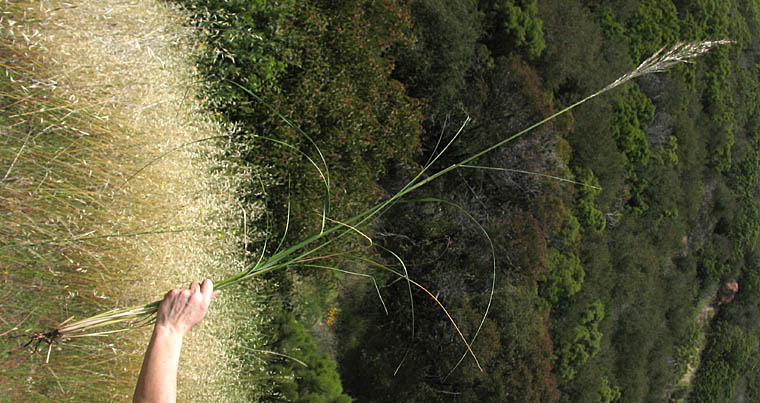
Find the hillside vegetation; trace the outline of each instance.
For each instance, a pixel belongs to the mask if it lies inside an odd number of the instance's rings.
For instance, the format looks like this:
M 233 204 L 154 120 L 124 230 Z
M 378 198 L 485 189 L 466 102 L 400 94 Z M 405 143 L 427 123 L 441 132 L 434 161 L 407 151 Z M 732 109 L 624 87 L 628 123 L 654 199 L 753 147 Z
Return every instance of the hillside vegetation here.
M 760 0 L 341 0 L 175 0 L 198 35 L 192 59 L 204 85 L 197 100 L 233 133 L 221 142 L 224 158 L 253 173 L 238 196 L 246 206 L 266 204 L 266 211 L 250 216 L 263 235 L 245 242 L 252 257 L 290 245 L 322 229 L 325 208 L 333 226 L 395 194 L 458 134 L 428 174 L 460 161 L 604 87 L 658 50 L 681 41 L 730 39 L 734 42 L 663 73 L 640 77 L 418 189 L 360 229 L 376 246 L 370 250 L 360 235 L 320 250 L 320 268 L 305 264 L 267 274 L 267 288 L 258 290 L 254 314 L 238 320 L 263 332 L 246 340 L 247 327 L 229 330 L 240 343 L 232 351 L 251 390 L 238 389 L 247 399 L 273 401 L 468 402 L 699 402 L 760 400 L 760 269 L 758 243 L 760 231 Z M 698 316 L 724 283 L 737 281 L 739 291 L 720 305 L 716 316 L 705 324 Z M 444 305 L 469 341 L 482 369 L 471 356 L 433 296 Z M 431 292 L 426 293 L 370 261 L 405 273 Z M 330 172 L 315 169 L 325 160 Z
M 412 278 L 426 285 L 447 307 L 470 338 L 482 326 L 473 347 L 485 369 L 480 372 L 468 357 L 451 373 L 465 350 L 433 300 L 415 293 L 413 320 L 405 282 L 377 275 L 389 315 L 384 313 L 372 285 L 354 281 L 345 289 L 343 275 L 312 270 L 281 276 L 286 307 L 318 337 L 324 337 L 325 321 L 334 327 L 335 340 L 321 343 L 333 353 L 347 393 L 362 401 L 658 401 L 688 397 L 692 401 L 728 400 L 732 395 L 758 399 L 757 288 L 756 246 L 760 222 L 757 199 L 760 152 L 758 117 L 758 1 L 575 1 L 496 0 L 464 1 L 184 1 L 208 34 L 208 48 L 197 64 L 208 79 L 211 107 L 243 128 L 241 135 L 252 145 L 244 160 L 268 166 L 277 185 L 266 194 L 280 229 L 289 216 L 289 237 L 300 237 L 319 228 L 320 180 L 308 162 L 285 147 L 261 139 L 274 137 L 315 158 L 315 147 L 276 114 L 281 114 L 311 136 L 329 163 L 334 188 L 333 217 L 347 217 L 394 192 L 452 136 L 468 115 L 473 120 L 440 161 L 441 166 L 457 161 L 606 85 L 660 48 L 682 40 L 731 39 L 736 42 L 667 73 L 642 77 L 476 162 L 499 170 L 461 169 L 419 190 L 415 198 L 453 201 L 484 226 L 492 238 L 497 257 L 495 296 L 485 323 L 479 324 L 487 305 L 493 272 L 488 241 L 462 211 L 444 203 L 400 204 L 377 221 L 371 232 L 376 242 L 400 255 Z M 720 283 L 738 278 L 739 297 L 723 308 L 711 326 L 701 361 L 697 319 L 700 301 L 710 298 Z M 692 383 L 680 382 L 689 365 L 700 364 Z M 574 180 L 582 185 L 546 178 L 533 172 Z M 354 264 L 337 262 L 343 269 L 362 270 Z

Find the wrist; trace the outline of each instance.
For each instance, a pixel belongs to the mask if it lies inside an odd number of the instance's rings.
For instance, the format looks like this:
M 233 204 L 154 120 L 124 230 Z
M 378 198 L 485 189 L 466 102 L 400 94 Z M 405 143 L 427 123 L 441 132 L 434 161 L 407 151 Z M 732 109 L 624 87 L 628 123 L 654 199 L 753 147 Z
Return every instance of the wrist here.
M 162 323 L 157 323 L 154 328 L 153 337 L 156 338 L 168 339 L 177 340 L 182 340 L 186 332 L 183 331 L 174 326 L 168 324 Z

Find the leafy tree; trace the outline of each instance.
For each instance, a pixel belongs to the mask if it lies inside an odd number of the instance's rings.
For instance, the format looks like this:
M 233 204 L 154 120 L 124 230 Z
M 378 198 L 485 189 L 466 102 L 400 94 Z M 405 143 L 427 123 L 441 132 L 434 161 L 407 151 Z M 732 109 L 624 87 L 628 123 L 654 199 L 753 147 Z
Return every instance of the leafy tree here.
M 587 93 L 599 89 L 606 80 L 615 79 L 610 75 L 618 73 L 608 71 L 611 62 L 616 67 L 610 70 L 623 70 L 629 68 L 627 60 L 618 68 L 620 54 L 626 50 L 624 45 L 604 41 L 601 30 L 595 22 L 592 13 L 579 1 L 541 1 L 539 5 L 539 16 L 544 23 L 544 32 L 546 47 L 537 65 L 548 89 L 554 92 L 555 96 L 565 102 L 572 102 Z M 606 57 L 607 52 L 614 54 L 613 61 Z M 598 67 L 607 66 L 603 69 Z
M 276 339 L 266 347 L 284 355 L 271 363 L 270 369 L 275 380 L 275 393 L 271 398 L 279 400 L 283 398 L 287 401 L 300 402 L 320 402 L 341 403 L 350 402 L 351 398 L 344 394 L 338 373 L 336 363 L 328 357 L 326 353 L 320 351 L 313 339 L 302 325 L 297 321 L 292 313 L 282 312 L 273 323 L 273 335 Z
M 462 93 L 470 70 L 475 62 L 477 42 L 481 36 L 482 14 L 477 8 L 477 2 L 473 0 L 458 1 L 454 0 L 418 0 L 411 3 L 411 17 L 417 42 L 411 47 L 399 47 L 395 49 L 396 57 L 396 68 L 392 75 L 407 85 L 408 93 L 415 98 L 427 100 L 426 121 L 437 126 L 443 125 L 447 116 L 461 109 Z
M 580 219 L 584 225 L 584 229 L 588 228 L 593 232 L 598 234 L 602 232 L 606 226 L 606 220 L 602 211 L 597 208 L 594 201 L 601 191 L 598 180 L 590 168 L 585 169 L 575 171 L 580 171 L 577 179 L 586 186 L 579 187 L 576 203 Z
M 480 0 L 479 8 L 485 13 L 487 24 L 490 30 L 491 37 L 489 42 L 495 55 L 506 55 L 513 50 L 517 50 L 528 59 L 536 59 L 545 48 L 543 29 L 543 23 L 538 16 L 537 0 Z
M 626 157 L 630 176 L 637 167 L 648 165 L 650 155 L 649 144 L 646 133 L 648 125 L 654 117 L 655 108 L 651 101 L 639 89 L 637 85 L 631 84 L 626 86 L 624 93 L 620 97 L 617 104 L 617 114 L 612 129 L 612 136 L 616 141 L 619 149 Z
M 756 260 L 750 264 L 746 268 L 745 273 L 746 279 L 741 285 L 742 287 L 747 289 L 748 292 L 752 293 L 755 297 L 760 298 L 760 261 Z
M 581 238 L 580 232 L 581 226 L 577 218 L 572 213 L 570 210 L 566 210 L 562 226 L 560 230 L 560 234 L 561 245 L 567 248 L 576 246 Z
M 612 403 L 619 400 L 621 396 L 620 388 L 617 386 L 611 386 L 609 381 L 607 377 L 601 377 L 601 387 L 599 393 L 599 398 L 598 403 Z
M 635 12 L 627 22 L 626 36 L 630 41 L 632 58 L 637 64 L 661 48 L 675 43 L 681 39 L 679 33 L 679 24 L 676 6 L 669 0 L 644 0 L 639 2 Z
M 656 147 L 656 151 L 654 155 L 656 162 L 660 165 L 664 165 L 668 167 L 675 167 L 679 164 L 678 149 L 678 138 L 675 136 L 669 136 L 667 144 L 659 145 Z
M 582 322 L 574 328 L 572 340 L 562 344 L 555 353 L 554 361 L 555 369 L 564 380 L 572 380 L 575 376 L 576 372 L 580 366 L 586 363 L 590 358 L 595 356 L 600 351 L 601 345 L 602 334 L 599 330 L 599 324 L 603 320 L 605 315 L 603 302 L 597 301 L 589 305 L 582 317 Z
M 707 346 L 702 356 L 702 364 L 696 374 L 693 383 L 693 390 L 689 397 L 689 402 L 706 402 L 727 401 L 731 400 L 734 386 L 739 377 L 754 364 L 753 356 L 758 353 L 758 336 L 747 332 L 738 326 L 720 320 L 715 325 Z
M 576 293 L 581 289 L 585 275 L 584 269 L 581 265 L 580 260 L 576 255 L 571 253 L 565 254 L 553 248 L 549 248 L 546 260 L 547 272 L 543 277 L 541 281 L 541 295 L 548 301 L 553 304 L 557 302 L 560 298 L 569 297 Z
M 599 24 L 605 37 L 605 38 L 616 41 L 621 42 L 627 41 L 626 34 L 626 30 L 623 24 L 619 22 L 613 10 L 608 6 L 604 6 L 592 4 L 590 6 L 594 13 L 595 17 Z

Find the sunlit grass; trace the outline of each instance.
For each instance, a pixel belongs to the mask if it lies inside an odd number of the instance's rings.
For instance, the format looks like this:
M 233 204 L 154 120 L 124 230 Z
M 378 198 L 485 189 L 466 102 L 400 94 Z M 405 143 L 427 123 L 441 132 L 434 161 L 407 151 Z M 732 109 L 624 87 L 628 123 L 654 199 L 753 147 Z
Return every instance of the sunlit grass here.
M 82 338 L 51 346 L 39 339 L 39 356 L 19 348 L 33 331 L 53 328 L 71 316 L 79 318 L 101 311 L 159 298 L 168 290 L 204 277 L 216 278 L 240 271 L 244 263 L 243 233 L 251 240 L 260 235 L 243 228 L 243 215 L 251 218 L 261 213 L 258 204 L 238 205 L 239 191 L 257 177 L 254 172 L 221 158 L 226 151 L 216 142 L 203 142 L 185 148 L 180 145 L 229 132 L 204 113 L 191 85 L 195 78 L 187 57 L 193 47 L 191 32 L 182 26 L 183 16 L 175 10 L 153 2 L 85 1 L 73 5 L 61 2 L 15 2 L 2 17 L 0 50 L 3 72 L 0 89 L 0 205 L 4 216 L 0 223 L 1 341 L 3 351 L 14 350 L 0 370 L 0 393 L 15 401 L 44 400 L 98 401 L 105 399 L 123 400 L 131 394 L 148 337 L 147 329 L 103 338 Z M 192 332 L 185 343 L 179 379 L 179 393 L 182 400 L 217 401 L 243 400 L 238 375 L 242 363 L 230 354 L 236 342 L 231 335 L 243 330 L 252 341 L 260 337 L 256 287 L 254 283 L 245 291 L 229 292 L 217 300 L 204 324 Z M 133 177 L 149 161 L 169 150 L 173 151 Z

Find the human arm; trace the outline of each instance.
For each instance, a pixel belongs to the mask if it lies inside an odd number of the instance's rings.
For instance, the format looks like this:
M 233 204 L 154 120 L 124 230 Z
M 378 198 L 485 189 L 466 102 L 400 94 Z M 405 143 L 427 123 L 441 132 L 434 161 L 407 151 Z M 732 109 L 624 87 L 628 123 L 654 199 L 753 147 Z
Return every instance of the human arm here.
M 159 306 L 153 333 L 147 349 L 136 387 L 133 402 L 137 403 L 160 402 L 176 402 L 176 378 L 183 338 L 191 328 L 201 321 L 207 312 L 210 302 L 220 291 L 213 291 L 213 283 L 209 280 L 204 280 L 202 284 L 193 281 L 189 289 L 174 289 L 168 292 Z

